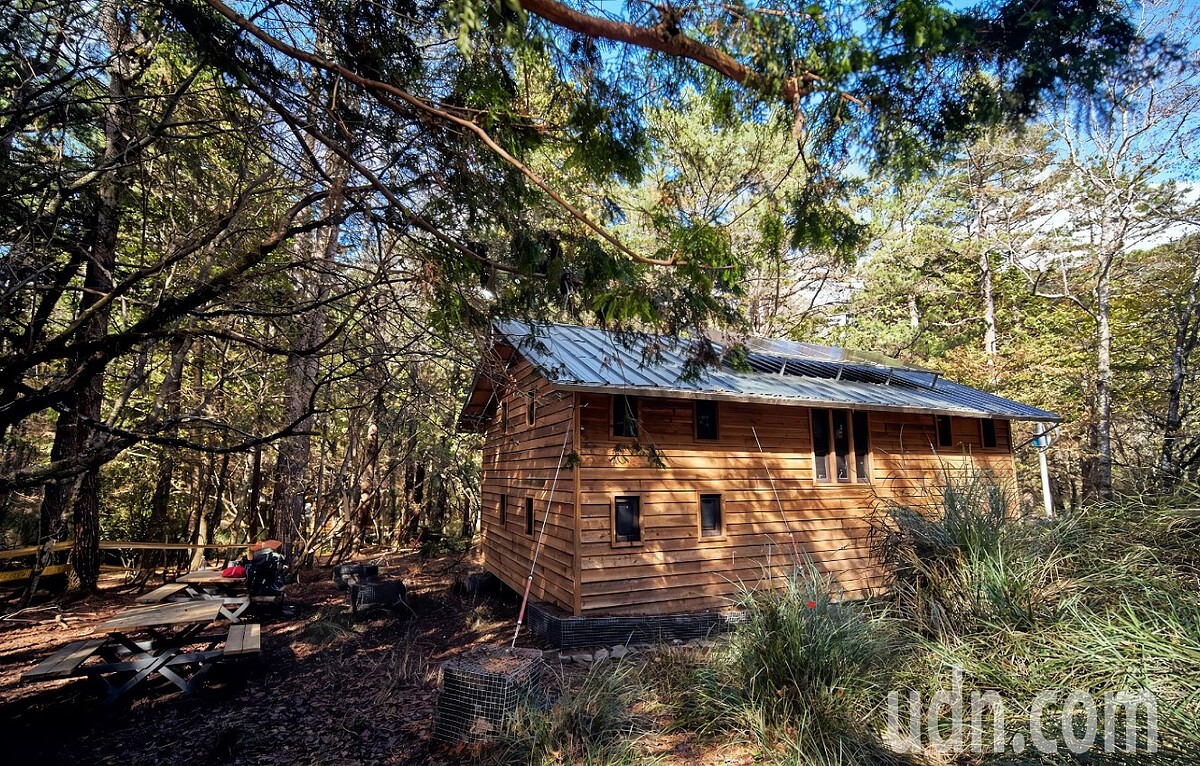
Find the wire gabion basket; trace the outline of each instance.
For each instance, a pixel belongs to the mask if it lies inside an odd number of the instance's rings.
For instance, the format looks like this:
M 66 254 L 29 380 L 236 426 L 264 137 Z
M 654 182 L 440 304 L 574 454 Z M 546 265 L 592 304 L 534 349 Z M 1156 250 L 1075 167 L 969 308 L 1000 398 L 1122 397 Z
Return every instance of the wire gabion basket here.
M 543 668 L 542 651 L 534 649 L 510 648 L 506 647 L 479 647 L 447 661 L 441 667 L 441 692 L 437 702 L 433 736 L 435 740 L 446 742 L 479 742 L 491 739 L 500 733 L 521 702 L 538 699 Z

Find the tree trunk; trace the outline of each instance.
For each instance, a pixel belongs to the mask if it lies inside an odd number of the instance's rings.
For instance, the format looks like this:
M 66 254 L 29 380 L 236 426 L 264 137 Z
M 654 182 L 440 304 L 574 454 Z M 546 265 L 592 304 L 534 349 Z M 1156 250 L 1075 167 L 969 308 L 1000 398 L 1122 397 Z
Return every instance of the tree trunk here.
M 224 497 L 227 489 L 230 457 L 229 453 L 224 453 L 219 466 L 214 493 L 212 511 L 208 514 L 201 513 L 199 530 L 197 536 L 196 544 L 207 546 L 213 542 L 215 532 L 220 526 L 224 512 Z M 203 563 L 206 549 L 196 548 L 191 555 L 190 568 L 194 570 Z
M 1105 270 L 1098 277 L 1096 292 L 1096 325 L 1097 359 L 1095 387 L 1095 420 L 1092 431 L 1093 464 L 1089 474 L 1089 491 L 1095 497 L 1110 500 L 1112 496 L 1112 374 L 1111 363 L 1112 343 L 1111 316 L 1111 289 L 1110 278 Z
M 284 541 L 287 555 L 294 558 L 304 550 L 303 517 L 307 494 L 306 472 L 311 456 L 312 403 L 317 390 L 320 358 L 318 348 L 325 335 L 327 312 L 325 302 L 328 292 L 326 269 L 332 267 L 338 250 L 340 226 L 335 224 L 321 228 L 314 244 L 314 272 L 311 280 L 297 286 L 298 298 L 309 306 L 300 318 L 294 351 L 287 360 L 285 377 L 284 412 L 285 421 L 295 429 L 295 435 L 281 440 L 273 476 L 272 507 L 273 524 L 271 533 Z M 343 206 L 341 186 L 344 182 L 345 171 L 342 167 L 334 190 L 323 206 L 324 218 L 335 219 Z
M 1180 441 L 1183 436 L 1184 409 L 1183 404 L 1185 389 L 1191 364 L 1191 355 L 1200 342 L 1200 258 L 1192 254 L 1193 267 L 1190 283 L 1180 301 L 1174 329 L 1171 359 L 1171 373 L 1167 394 L 1167 405 L 1163 420 L 1163 434 L 1159 460 L 1159 490 L 1166 492 L 1172 491 L 1183 481 L 1186 466 L 1180 455 Z
M 989 249 L 981 248 L 979 259 L 981 301 L 983 310 L 984 330 L 984 348 L 988 370 L 988 380 L 990 384 L 996 384 L 999 379 L 999 373 L 997 368 L 998 348 L 998 342 L 993 275 Z
M 118 3 L 107 0 L 101 4 L 99 18 L 101 29 L 112 53 L 108 71 L 108 100 L 104 121 L 105 143 L 104 160 L 113 167 L 98 183 L 96 217 L 86 263 L 80 310 L 85 315 L 112 290 L 121 212 L 121 202 L 128 170 L 123 167 L 129 140 L 135 134 L 135 122 L 131 111 L 132 49 L 130 32 L 121 18 Z M 92 465 L 84 473 L 75 497 L 73 522 L 75 538 L 72 553 L 73 578 L 84 591 L 94 591 L 97 587 L 100 563 L 99 539 L 100 533 L 99 498 L 101 490 L 100 465 Z M 101 422 L 104 391 L 104 372 L 100 369 L 81 383 L 75 409 L 79 421 L 73 433 L 80 452 L 98 446 L 91 442 L 104 438 L 88 424 Z M 106 304 L 86 318 L 80 329 L 83 342 L 98 342 L 108 332 L 109 308 Z M 81 366 L 88 362 L 81 358 L 76 361 Z
M 155 489 L 152 496 L 150 514 L 148 521 L 148 536 L 150 541 L 165 542 L 166 529 L 170 506 L 176 462 L 174 450 L 167 448 L 159 448 L 160 459 L 157 471 Z M 167 419 L 172 420 L 178 418 L 181 408 L 181 396 L 184 363 L 191 344 L 191 339 L 179 339 L 173 343 L 172 362 L 162 386 L 162 400 Z M 142 568 L 149 577 L 153 570 L 164 563 L 165 558 L 163 550 L 149 550 L 143 559 Z

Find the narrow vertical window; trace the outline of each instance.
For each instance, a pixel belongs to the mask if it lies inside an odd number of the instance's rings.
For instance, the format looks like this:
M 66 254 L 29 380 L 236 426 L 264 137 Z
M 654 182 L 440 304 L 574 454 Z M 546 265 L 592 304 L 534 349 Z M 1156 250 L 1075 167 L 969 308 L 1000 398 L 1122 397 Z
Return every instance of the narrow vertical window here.
M 537 388 L 529 389 L 527 396 L 527 424 L 533 426 L 536 419 L 536 400 Z
M 935 417 L 937 421 L 938 446 L 945 447 L 953 447 L 953 437 L 951 417 L 946 415 L 939 415 Z
M 832 429 L 834 448 L 836 455 L 836 476 L 838 482 L 850 482 L 850 465 L 849 461 L 850 445 L 849 414 L 847 410 L 832 410 Z
M 636 397 L 623 395 L 613 395 L 612 400 L 613 435 L 624 437 L 638 437 L 638 403 Z
M 988 419 L 981 419 L 981 426 L 982 443 L 984 448 L 997 448 L 996 424 L 994 420 Z
M 702 494 L 699 499 L 700 503 L 700 513 L 701 535 L 705 537 L 721 536 L 723 532 L 722 521 L 722 503 L 720 494 Z
M 507 522 L 507 495 L 502 494 L 499 499 L 499 525 L 502 527 L 506 526 Z
M 636 496 L 619 496 L 614 499 L 615 521 L 615 539 L 619 542 L 629 542 L 640 541 L 640 498 Z
M 525 531 L 526 535 L 532 536 L 534 527 L 534 499 L 531 497 L 525 497 Z
M 508 429 L 508 406 L 507 402 L 501 402 L 500 409 L 501 432 L 506 433 Z
M 695 433 L 697 439 L 710 440 L 719 439 L 718 409 L 717 402 L 708 400 L 700 400 L 695 402 Z
M 859 411 L 855 411 L 852 416 L 853 428 L 853 436 L 855 460 L 855 469 L 857 481 L 861 483 L 867 483 L 871 481 L 869 461 L 869 434 L 868 413 Z
M 815 478 L 819 481 L 827 481 L 829 477 L 829 468 L 828 459 L 830 450 L 829 429 L 829 411 L 825 409 L 812 409 L 812 423 L 814 458 Z

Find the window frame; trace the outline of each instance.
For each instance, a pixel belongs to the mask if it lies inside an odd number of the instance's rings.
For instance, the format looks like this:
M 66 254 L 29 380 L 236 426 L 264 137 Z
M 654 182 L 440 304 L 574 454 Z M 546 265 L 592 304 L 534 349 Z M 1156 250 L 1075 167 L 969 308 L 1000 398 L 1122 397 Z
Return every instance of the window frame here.
M 955 447 L 953 435 L 953 418 L 949 415 L 934 415 L 937 444 L 938 448 L 951 448 Z
M 609 420 L 610 434 L 613 439 L 625 439 L 636 440 L 640 432 L 639 403 L 637 395 L 615 394 L 610 394 L 610 415 Z M 622 407 L 624 414 L 621 421 L 622 425 L 632 424 L 632 433 L 618 433 L 617 428 L 617 421 L 618 401 L 625 406 Z M 632 402 L 632 407 L 628 406 Z
M 693 401 L 693 414 L 694 438 L 698 441 L 720 441 L 720 405 L 718 401 L 709 399 L 699 399 Z M 702 405 L 712 407 L 713 435 L 707 436 L 701 434 L 700 423 L 700 409 Z
M 699 542 L 723 540 L 726 535 L 723 493 L 717 492 L 697 492 L 697 535 Z M 706 530 L 704 524 L 704 501 L 710 498 L 716 498 L 717 506 L 717 526 L 711 531 Z
M 530 495 L 525 497 L 525 517 L 524 522 L 526 535 L 532 537 L 534 533 L 534 511 L 535 505 L 533 496 Z
M 984 449 L 999 449 L 998 433 L 996 426 L 996 420 L 991 418 L 980 418 L 980 434 L 981 444 Z M 989 429 L 990 431 L 990 445 L 989 442 Z
M 811 456 L 813 464 L 811 480 L 815 485 L 869 485 L 874 483 L 872 473 L 872 445 L 870 437 L 870 410 L 828 407 L 810 407 L 809 414 Z M 837 413 L 844 413 L 845 436 L 842 440 L 836 436 Z M 818 452 L 818 423 L 823 427 L 825 453 Z M 839 461 L 844 461 L 846 478 L 839 478 Z M 859 425 L 866 442 L 864 450 L 858 441 Z M 844 457 L 840 455 L 838 442 L 843 442 L 845 447 Z M 823 466 L 825 476 L 820 475 Z
M 612 501 L 610 505 L 611 523 L 611 544 L 615 547 L 637 547 L 643 544 L 644 537 L 642 523 L 642 511 L 641 496 L 636 494 L 612 495 Z M 618 506 L 622 501 L 632 500 L 635 508 L 637 525 L 636 532 L 636 537 L 618 534 Z
M 869 410 L 852 410 L 850 417 L 852 444 L 852 452 L 854 459 L 855 483 L 866 484 L 872 484 L 872 472 L 873 468 L 870 432 L 870 421 Z M 866 445 L 860 452 L 859 435 L 860 415 L 863 435 Z

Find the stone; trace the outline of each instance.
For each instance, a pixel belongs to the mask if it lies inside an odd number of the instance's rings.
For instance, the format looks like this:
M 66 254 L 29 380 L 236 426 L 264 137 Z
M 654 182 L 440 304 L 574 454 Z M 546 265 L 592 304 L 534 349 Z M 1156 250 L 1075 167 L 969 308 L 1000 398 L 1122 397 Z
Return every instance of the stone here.
M 581 653 L 572 656 L 572 661 L 581 664 L 590 664 L 593 660 L 592 654 L 588 653 Z
M 611 650 L 611 659 L 618 660 L 622 659 L 631 652 L 629 649 L 623 645 L 614 645 Z
M 606 648 L 600 648 L 593 655 L 593 662 L 597 664 L 601 663 L 609 659 L 610 653 Z

